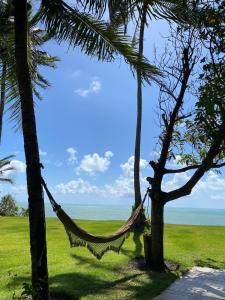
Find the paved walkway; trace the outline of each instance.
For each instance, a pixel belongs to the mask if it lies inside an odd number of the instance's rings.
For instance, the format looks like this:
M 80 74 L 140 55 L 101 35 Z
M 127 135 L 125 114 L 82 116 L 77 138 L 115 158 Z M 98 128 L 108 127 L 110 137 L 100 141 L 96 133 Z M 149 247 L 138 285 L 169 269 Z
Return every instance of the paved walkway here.
M 193 267 L 185 276 L 177 280 L 168 288 L 160 295 L 153 299 L 155 300 L 194 300 L 225 299 L 225 270 L 217 270 L 209 268 Z

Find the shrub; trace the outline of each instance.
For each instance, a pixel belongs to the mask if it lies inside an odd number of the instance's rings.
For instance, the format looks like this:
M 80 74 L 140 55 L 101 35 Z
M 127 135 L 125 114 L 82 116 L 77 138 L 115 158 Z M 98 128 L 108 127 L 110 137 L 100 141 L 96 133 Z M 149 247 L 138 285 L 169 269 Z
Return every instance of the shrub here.
M 19 210 L 16 204 L 16 202 L 12 195 L 8 194 L 1 198 L 0 205 L 0 215 L 3 216 L 14 216 L 18 215 L 18 210 Z

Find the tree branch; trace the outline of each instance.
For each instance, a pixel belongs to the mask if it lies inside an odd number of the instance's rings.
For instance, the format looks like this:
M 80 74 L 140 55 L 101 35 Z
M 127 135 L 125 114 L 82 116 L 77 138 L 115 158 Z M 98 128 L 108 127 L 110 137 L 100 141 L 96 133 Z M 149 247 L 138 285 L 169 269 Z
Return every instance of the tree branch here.
M 220 152 L 221 146 L 225 139 L 224 133 L 225 129 L 225 122 L 223 122 L 223 123 L 220 127 L 220 129 L 215 136 L 215 138 L 205 158 L 202 163 L 197 169 L 193 175 L 188 181 L 188 182 L 181 187 L 181 188 L 174 190 L 170 192 L 163 192 L 162 198 L 165 203 L 190 194 L 194 186 L 195 186 L 205 173 L 207 171 L 211 168 L 212 168 L 212 164 L 213 160 L 218 154 Z M 222 164 L 215 164 L 214 168 L 217 168 L 225 165 L 225 163 L 220 163 Z
M 176 103 L 174 107 L 173 111 L 170 117 L 169 123 L 166 129 L 166 133 L 163 142 L 161 153 L 159 160 L 159 167 L 164 168 L 166 161 L 168 153 L 172 138 L 174 126 L 177 118 L 178 113 L 182 105 L 186 89 L 187 89 L 187 85 L 191 71 L 190 66 L 189 68 L 190 61 L 189 50 L 191 46 L 189 44 L 189 47 L 185 48 L 183 52 L 183 58 L 182 60 L 183 64 L 183 68 L 182 83 L 180 89 L 179 95 L 176 99 Z
M 178 169 L 166 169 L 165 167 L 164 172 L 166 174 L 180 173 L 199 168 L 201 165 L 202 164 L 198 164 L 194 165 L 188 166 Z M 208 170 L 211 169 L 215 169 L 220 168 L 224 166 L 225 166 L 225 161 L 224 163 L 218 164 L 215 163 L 211 165 L 208 169 Z
M 214 169 L 215 168 L 220 168 L 225 166 L 225 161 L 224 163 L 212 165 L 214 166 L 210 167 Z
M 164 172 L 164 174 L 168 174 L 179 173 L 185 172 L 189 170 L 196 169 L 201 166 L 197 164 L 195 165 L 188 166 L 178 169 L 166 169 L 165 167 Z
M 193 114 L 194 113 L 191 113 L 177 117 L 176 121 L 178 121 L 186 119 L 192 116 Z

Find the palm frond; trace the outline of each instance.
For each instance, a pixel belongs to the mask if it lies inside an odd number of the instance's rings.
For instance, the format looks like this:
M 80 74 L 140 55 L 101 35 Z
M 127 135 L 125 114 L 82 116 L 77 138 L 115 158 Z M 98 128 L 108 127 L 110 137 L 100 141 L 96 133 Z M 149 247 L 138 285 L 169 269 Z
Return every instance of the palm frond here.
M 77 0 L 77 1 L 74 1 L 74 8 L 75 6 L 76 8 L 75 3 L 76 2 L 76 5 L 81 5 L 85 12 L 86 11 L 98 17 L 101 18 L 105 12 L 107 7 L 107 3 L 110 1 L 104 0 Z
M 154 0 L 150 2 L 151 4 L 148 5 L 148 11 L 149 15 L 153 16 L 156 18 L 161 18 L 180 23 L 185 23 L 191 18 L 192 14 L 192 10 L 188 0 L 170 0 L 166 1 L 162 0 Z
M 142 79 L 148 81 L 162 74 L 160 72 L 156 67 L 151 65 L 146 58 L 139 56 L 137 50 L 133 49 L 130 39 L 127 35 L 124 35 L 124 31 L 120 29 L 116 30 L 115 27 L 109 25 L 108 23 L 95 19 L 85 12 L 81 12 L 76 9 L 73 9 L 63 1 L 59 0 L 51 1 L 47 0 L 43 0 L 40 14 L 42 21 L 46 23 L 46 28 L 49 34 L 54 37 L 60 42 L 67 40 L 70 46 L 74 47 L 79 46 L 84 53 L 90 56 L 95 56 L 100 60 L 113 61 L 118 54 L 124 57 L 125 61 L 131 65 L 135 69 L 140 69 L 142 72 Z
M 10 164 L 11 163 L 11 159 L 15 157 L 14 155 L 10 155 L 1 159 L 0 160 L 0 169 L 5 166 Z
M 13 184 L 13 180 L 9 178 L 0 177 L 0 182 L 6 182 L 12 184 Z
M 13 183 L 13 181 L 9 178 L 5 176 L 5 172 L 7 174 L 8 171 L 11 171 L 15 169 L 14 167 L 10 166 L 11 160 L 14 156 L 15 155 L 12 155 L 5 157 L 1 159 L 0 160 L 0 181 L 3 182 Z
M 4 170 L 0 170 L 0 175 L 1 175 L 5 172 L 14 170 L 14 168 L 12 167 L 6 167 L 8 168 L 4 168 Z
M 185 24 L 189 23 L 193 23 L 197 16 L 195 12 L 194 7 L 193 1 L 187 0 L 109 0 L 109 10 L 110 20 L 113 25 L 117 23 L 113 20 L 120 19 L 119 27 L 123 22 L 123 26 L 127 26 L 128 21 L 131 20 L 137 22 L 138 18 L 136 17 L 141 14 L 143 6 L 147 4 L 148 9 L 147 13 L 148 13 L 149 18 L 164 19 L 175 22 Z
M 0 37 L 0 70 L 1 68 L 1 62 L 7 62 L 6 91 L 6 111 L 10 111 L 10 120 L 14 122 L 16 129 L 20 128 L 21 124 L 20 98 L 17 83 L 15 67 L 14 46 L 14 21 L 11 17 L 11 8 L 12 0 L 0 1 L 0 24 L 1 28 Z M 47 52 L 40 49 L 43 44 L 51 38 L 46 32 L 46 31 L 40 28 L 37 19 L 36 20 L 30 15 L 31 11 L 30 9 L 29 18 L 29 54 L 29 62 L 33 91 L 37 99 L 42 99 L 39 89 L 45 89 L 51 85 L 41 74 L 39 70 L 39 66 L 44 66 L 54 68 L 56 67 L 56 62 L 60 60 L 54 56 L 50 56 Z

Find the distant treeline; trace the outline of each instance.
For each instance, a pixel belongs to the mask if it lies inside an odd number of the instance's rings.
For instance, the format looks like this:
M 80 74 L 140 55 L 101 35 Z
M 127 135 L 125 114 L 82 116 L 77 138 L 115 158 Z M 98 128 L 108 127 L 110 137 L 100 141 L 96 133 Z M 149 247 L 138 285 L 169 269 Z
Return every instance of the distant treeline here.
M 29 212 L 28 208 L 18 207 L 14 197 L 12 195 L 8 194 L 2 197 L 0 201 L 0 216 L 20 216 L 27 217 Z

